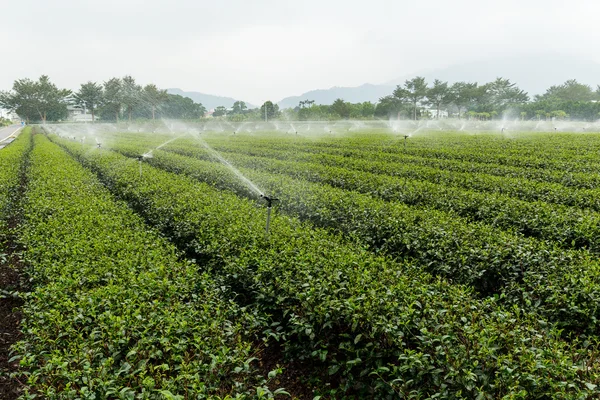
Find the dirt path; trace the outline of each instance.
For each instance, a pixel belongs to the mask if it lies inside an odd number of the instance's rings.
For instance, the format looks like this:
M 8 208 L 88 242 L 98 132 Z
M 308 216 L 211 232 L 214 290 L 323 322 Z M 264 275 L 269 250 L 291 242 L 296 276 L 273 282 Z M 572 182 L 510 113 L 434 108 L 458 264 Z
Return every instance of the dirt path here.
M 19 379 L 11 377 L 11 373 L 18 371 L 18 361 L 11 362 L 10 347 L 21 338 L 20 324 L 22 316 L 20 309 L 24 301 L 17 295 L 28 290 L 27 285 L 21 272 L 24 266 L 21 257 L 23 249 L 18 241 L 17 230 L 22 218 L 22 210 L 21 203 L 27 187 L 27 168 L 31 146 L 24 154 L 21 164 L 19 185 L 12 200 L 12 204 L 8 210 L 2 210 L 8 214 L 7 225 L 7 232 L 0 232 L 0 400 L 16 399 L 21 393 L 23 385 Z
M 21 314 L 19 310 L 23 304 L 22 300 L 10 294 L 16 291 L 21 291 L 23 286 L 19 272 L 21 263 L 14 244 L 9 241 L 4 249 L 10 253 L 6 255 L 0 254 L 0 365 L 0 399 L 16 399 L 20 393 L 21 385 L 19 381 L 10 377 L 11 372 L 15 372 L 18 366 L 18 362 L 9 362 L 11 357 L 10 352 L 10 346 L 20 339 L 21 334 L 20 329 Z

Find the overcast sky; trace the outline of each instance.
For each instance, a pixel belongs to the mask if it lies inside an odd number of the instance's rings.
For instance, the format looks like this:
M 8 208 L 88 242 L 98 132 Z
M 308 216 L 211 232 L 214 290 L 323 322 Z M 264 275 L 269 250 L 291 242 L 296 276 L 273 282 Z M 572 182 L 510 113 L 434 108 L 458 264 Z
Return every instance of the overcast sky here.
M 0 0 L 0 35 L 4 39 L 0 65 L 0 89 L 10 89 L 14 80 L 26 77 L 34 79 L 45 73 L 60 87 L 75 89 L 88 80 L 102 82 L 114 76 L 133 75 L 140 84 L 154 83 L 163 88 L 176 87 L 186 90 L 232 97 L 259 104 L 268 99 L 275 101 L 313 89 L 386 82 L 395 78 L 462 62 L 533 51 L 551 51 L 574 55 L 600 62 L 600 0 L 430 0 L 426 1 L 384 0 L 357 1 L 353 0 L 210 0 L 45 0 Z

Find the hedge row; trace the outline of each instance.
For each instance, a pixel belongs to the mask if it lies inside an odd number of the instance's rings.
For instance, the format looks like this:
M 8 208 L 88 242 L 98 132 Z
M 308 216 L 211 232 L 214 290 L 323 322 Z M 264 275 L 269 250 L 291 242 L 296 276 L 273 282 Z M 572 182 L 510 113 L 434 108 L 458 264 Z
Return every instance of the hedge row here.
M 29 394 L 48 399 L 111 398 L 128 399 L 221 398 L 269 392 L 253 361 L 257 350 L 252 343 L 253 328 L 260 316 L 242 309 L 228 299 L 218 283 L 192 263 L 180 261 L 176 248 L 150 228 L 122 202 L 116 202 L 94 175 L 41 135 L 36 135 L 27 175 L 29 180 L 24 206 L 23 243 L 26 247 L 25 257 L 33 290 L 26 296 L 22 326 L 24 338 L 14 347 Z
M 322 156 L 318 162 L 310 163 L 278 160 L 260 154 L 260 151 L 253 150 L 251 155 L 235 153 L 223 153 L 225 157 L 235 165 L 249 169 L 287 175 L 343 189 L 364 193 L 390 201 L 398 201 L 412 206 L 427 207 L 457 214 L 471 221 L 482 221 L 489 225 L 539 239 L 552 241 L 567 249 L 587 249 L 595 253 L 600 252 L 600 213 L 588 210 L 540 201 L 525 201 L 501 194 L 480 192 L 411 178 L 391 176 L 344 168 L 345 159 L 331 156 Z M 166 149 L 201 159 L 214 159 L 211 154 L 203 149 L 179 146 Z M 120 147 L 132 154 L 139 150 L 139 146 L 134 147 Z
M 273 320 L 264 333 L 280 341 L 288 357 L 324 363 L 333 379 L 338 379 L 343 389 L 362 397 L 391 398 L 459 397 L 504 398 L 583 398 L 597 393 L 598 377 L 590 349 L 560 341 L 558 332 L 534 314 L 525 313 L 517 307 L 503 308 L 498 298 L 476 299 L 468 288 L 432 277 L 418 268 L 375 255 L 322 230 L 283 216 L 275 217 L 269 238 L 264 235 L 265 210 L 252 202 L 185 177 L 172 174 L 146 165 L 140 178 L 138 162 L 106 150 L 89 148 L 55 138 L 83 163 L 96 171 L 108 187 L 191 256 L 203 261 L 215 275 L 223 278 L 248 306 L 271 314 Z

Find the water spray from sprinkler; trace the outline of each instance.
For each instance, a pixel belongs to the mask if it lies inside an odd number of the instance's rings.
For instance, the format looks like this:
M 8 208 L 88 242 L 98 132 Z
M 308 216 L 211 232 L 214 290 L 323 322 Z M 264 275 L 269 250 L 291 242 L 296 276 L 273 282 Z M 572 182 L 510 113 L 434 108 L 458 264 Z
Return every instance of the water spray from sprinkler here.
M 272 204 L 274 201 L 278 201 L 279 199 L 267 196 L 268 195 L 261 194 L 260 197 L 264 199 L 267 203 L 267 210 L 266 229 L 266 233 L 268 236 L 269 232 L 271 215 Z

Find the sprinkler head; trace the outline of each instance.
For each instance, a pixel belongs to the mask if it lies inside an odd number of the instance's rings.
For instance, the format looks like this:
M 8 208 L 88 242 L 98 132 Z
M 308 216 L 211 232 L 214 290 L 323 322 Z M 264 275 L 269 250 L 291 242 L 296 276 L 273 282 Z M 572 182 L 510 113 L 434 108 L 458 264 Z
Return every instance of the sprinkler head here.
M 259 196 L 267 201 L 267 207 L 270 208 L 272 207 L 272 202 L 274 201 L 278 201 L 279 199 L 267 196 L 268 195 L 261 194 L 261 196 Z
M 408 135 L 403 135 L 403 136 L 405 140 L 411 136 Z
M 144 156 L 142 155 L 140 155 L 135 158 L 135 159 L 141 162 L 142 160 L 143 162 Z
M 100 148 L 101 148 L 101 143 L 97 143 L 97 147 Z

